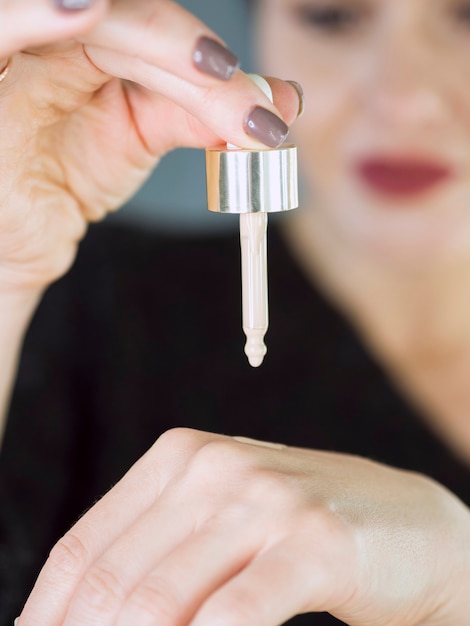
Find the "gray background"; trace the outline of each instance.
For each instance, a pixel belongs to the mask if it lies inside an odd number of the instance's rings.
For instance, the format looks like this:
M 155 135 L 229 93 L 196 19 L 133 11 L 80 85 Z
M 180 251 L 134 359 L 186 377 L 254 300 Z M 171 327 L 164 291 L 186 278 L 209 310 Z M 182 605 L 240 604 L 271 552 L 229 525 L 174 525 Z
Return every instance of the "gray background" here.
M 234 216 L 213 214 L 207 211 L 206 204 L 204 151 L 198 150 L 187 150 L 179 149 L 163 158 L 150 179 L 134 198 L 118 212 L 108 219 L 131 222 L 149 228 L 153 228 L 163 231 L 181 233 L 185 231 L 198 232 L 217 231 L 235 228 L 239 222 L 234 221 Z M 247 28 L 248 23 L 245 4 L 242 0 L 184 0 L 179 2 L 199 17 L 224 39 L 229 47 L 239 56 L 244 71 L 254 71 L 251 59 L 250 38 Z

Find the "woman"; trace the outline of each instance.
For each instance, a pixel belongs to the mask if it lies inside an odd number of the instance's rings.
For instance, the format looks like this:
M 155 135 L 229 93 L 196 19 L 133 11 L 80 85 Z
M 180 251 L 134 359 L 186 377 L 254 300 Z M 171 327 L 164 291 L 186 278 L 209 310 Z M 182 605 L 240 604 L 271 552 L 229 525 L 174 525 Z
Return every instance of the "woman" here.
M 266 72 L 293 77 L 304 85 L 309 105 L 294 129 L 305 173 L 308 209 L 292 214 L 282 238 L 274 233 L 271 275 L 276 276 L 272 291 L 273 337 L 265 370 L 248 374 L 234 362 L 230 293 L 236 281 L 228 242 L 166 242 L 151 236 L 94 230 L 70 276 L 47 294 L 28 339 L 3 451 L 4 526 L 18 542 L 19 570 L 35 567 L 25 546 L 44 547 L 34 533 L 63 527 L 108 483 L 150 438 L 175 424 L 283 442 L 278 444 L 187 429 L 168 430 L 111 491 L 89 510 L 55 546 L 20 617 L 19 626 L 111 624 L 279 624 L 297 614 L 327 612 L 350 625 L 464 625 L 467 621 L 470 574 L 470 519 L 467 481 L 470 450 L 466 405 L 468 238 L 467 122 L 469 113 L 464 77 L 469 34 L 467 3 L 399 0 L 260 0 L 257 6 L 261 58 Z M 272 79 L 276 109 L 248 81 L 216 36 L 172 2 L 122 2 L 67 15 L 45 15 L 40 41 L 33 38 L 13 13 L 4 56 L 31 45 L 46 44 L 14 55 L 1 88 L 2 120 L 15 120 L 2 133 L 2 154 L 9 155 L 2 179 L 2 350 L 6 401 L 21 337 L 45 288 L 70 265 L 87 222 L 120 203 L 142 181 L 159 156 L 176 145 L 210 146 L 225 141 L 249 147 L 280 144 L 299 109 L 296 86 Z M 408 400 L 422 412 L 420 423 L 363 353 L 343 321 L 318 297 L 301 272 L 339 306 Z M 358 453 L 429 473 L 457 491 L 462 501 L 433 479 L 345 453 Z M 333 623 L 333 617 L 308 615 L 309 624 Z M 201 290 L 213 285 L 214 299 Z M 31 507 L 36 488 L 42 499 Z M 7 490 L 23 495 L 19 504 Z

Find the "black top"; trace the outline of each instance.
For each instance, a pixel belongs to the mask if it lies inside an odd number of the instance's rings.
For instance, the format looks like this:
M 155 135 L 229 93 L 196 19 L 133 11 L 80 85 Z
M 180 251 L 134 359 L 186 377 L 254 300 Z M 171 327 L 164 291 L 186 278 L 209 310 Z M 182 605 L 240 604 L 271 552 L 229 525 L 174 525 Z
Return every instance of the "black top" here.
M 207 239 L 171 239 L 119 226 L 93 226 L 71 273 L 48 290 L 27 336 L 0 463 L 0 626 L 10 626 L 25 600 L 48 550 L 81 513 L 110 488 L 164 430 L 178 425 L 275 441 L 293 445 L 354 453 L 433 476 L 470 504 L 469 471 L 442 445 L 391 387 L 382 371 L 369 357 L 348 324 L 307 282 L 291 258 L 279 235 L 271 229 L 269 242 L 270 328 L 267 336 L 268 354 L 261 368 L 251 369 L 243 352 L 244 337 L 241 331 L 239 249 L 237 234 Z M 324 626 L 340 623 L 326 615 L 298 617 L 299 622 Z

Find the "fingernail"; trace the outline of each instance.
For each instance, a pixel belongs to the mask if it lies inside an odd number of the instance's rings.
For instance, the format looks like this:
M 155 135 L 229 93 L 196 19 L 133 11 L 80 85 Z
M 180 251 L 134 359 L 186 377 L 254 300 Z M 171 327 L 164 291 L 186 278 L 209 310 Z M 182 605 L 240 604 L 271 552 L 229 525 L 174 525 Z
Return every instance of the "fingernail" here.
M 89 8 L 93 4 L 93 0 L 53 0 L 53 4 L 58 8 L 62 10 L 69 11 L 78 11 L 83 10 Z
M 197 42 L 193 52 L 193 62 L 197 69 L 204 73 L 219 79 L 226 81 L 232 77 L 239 67 L 239 60 L 232 52 L 213 39 L 206 37 L 200 37 Z
M 247 134 L 270 147 L 275 148 L 284 142 L 289 132 L 288 126 L 278 117 L 267 109 L 257 106 L 251 110 L 245 121 L 244 129 Z
M 19 618 L 18 616 L 14 621 L 14 625 L 12 626 L 17 626 Z
M 304 94 L 302 86 L 296 81 L 291 80 L 287 80 L 286 82 L 292 85 L 296 91 L 299 99 L 299 106 L 297 116 L 297 118 L 301 117 L 304 111 Z

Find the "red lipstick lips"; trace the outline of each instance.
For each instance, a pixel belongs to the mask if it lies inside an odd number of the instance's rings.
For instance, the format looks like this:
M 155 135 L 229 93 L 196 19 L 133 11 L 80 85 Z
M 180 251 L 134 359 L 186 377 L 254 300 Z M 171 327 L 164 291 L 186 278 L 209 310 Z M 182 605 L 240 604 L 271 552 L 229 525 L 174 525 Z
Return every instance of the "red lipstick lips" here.
M 359 162 L 358 173 L 362 181 L 375 192 L 385 195 L 399 197 L 417 195 L 428 191 L 451 176 L 451 171 L 448 166 L 430 161 L 394 158 L 373 158 Z

